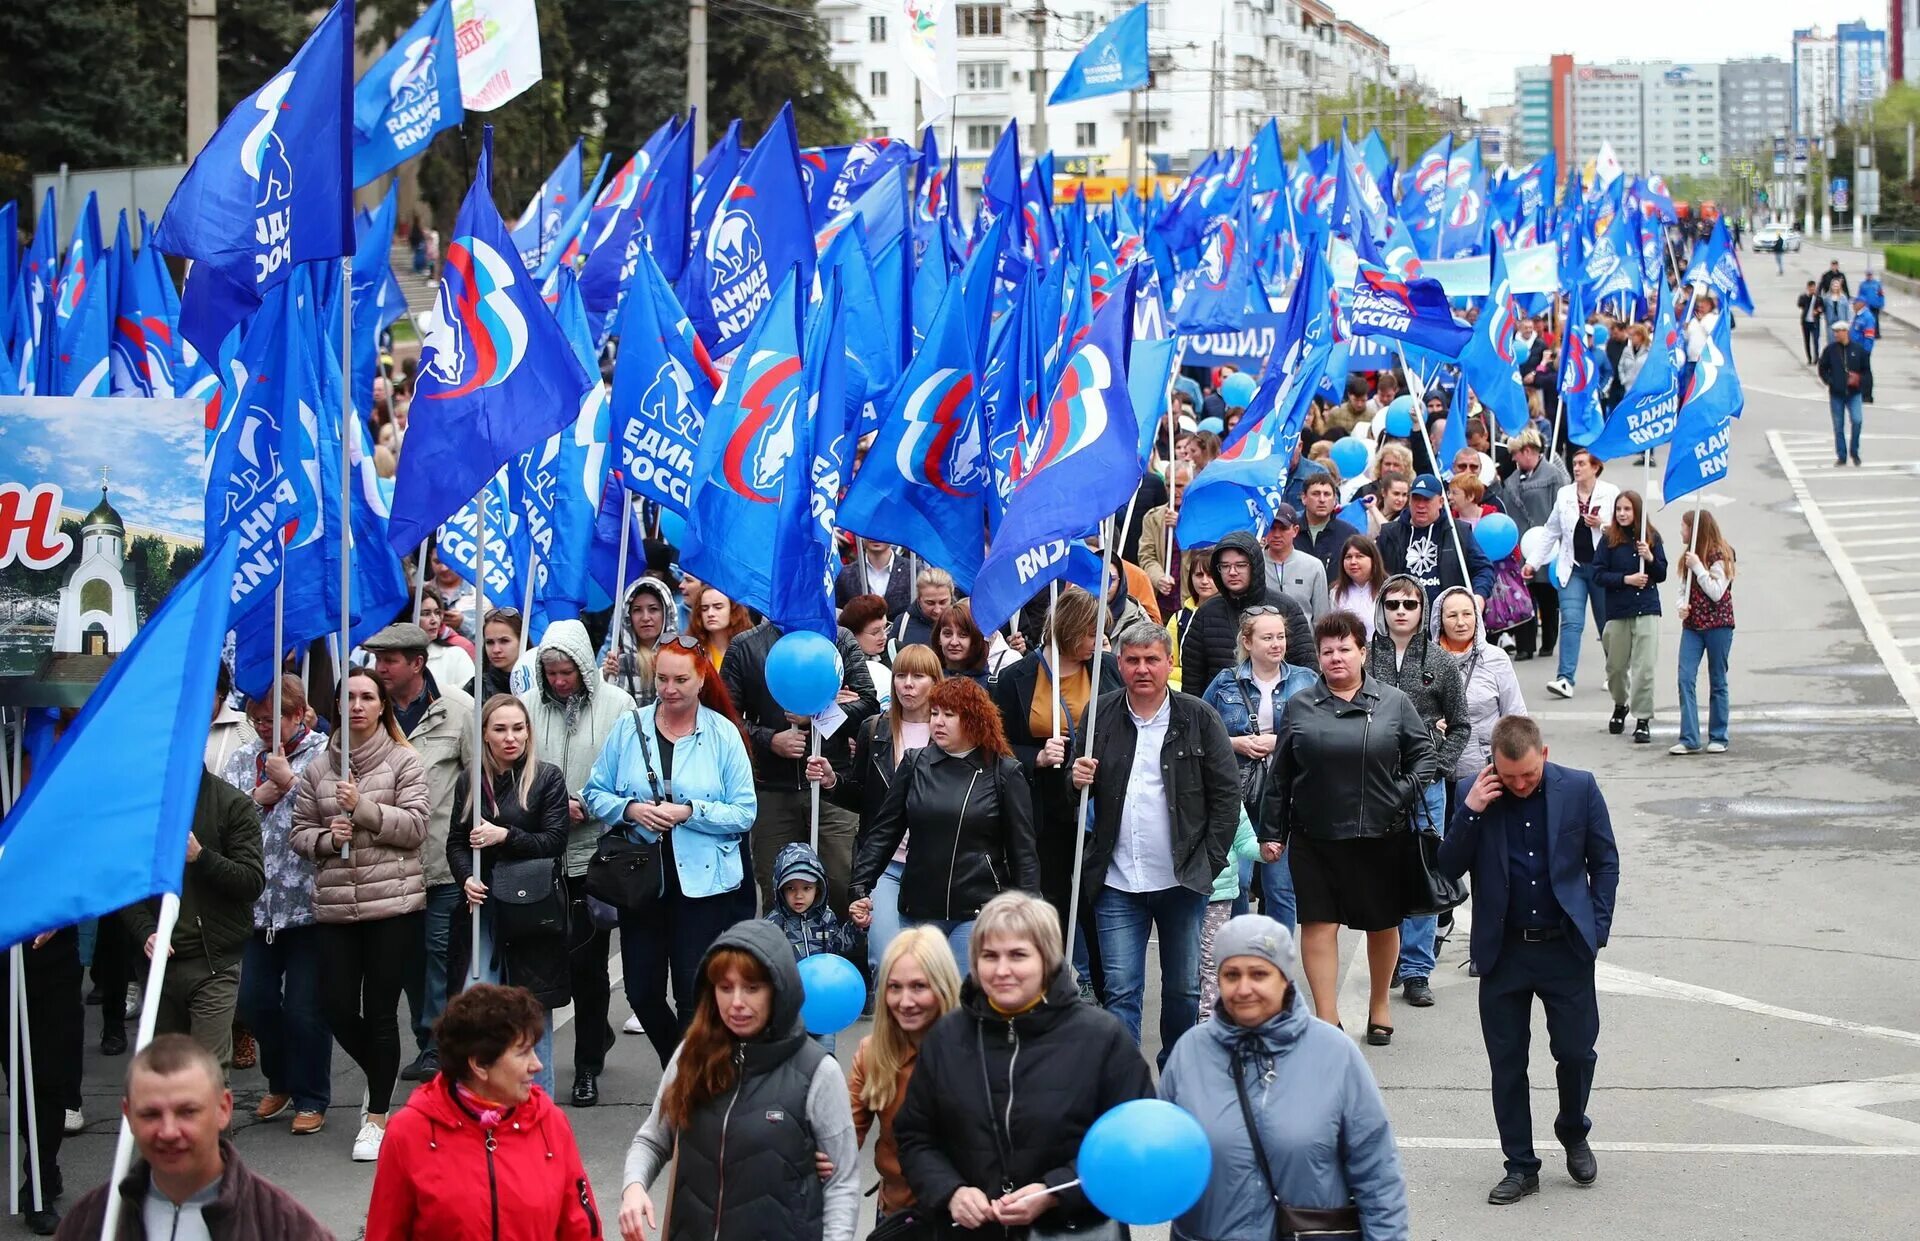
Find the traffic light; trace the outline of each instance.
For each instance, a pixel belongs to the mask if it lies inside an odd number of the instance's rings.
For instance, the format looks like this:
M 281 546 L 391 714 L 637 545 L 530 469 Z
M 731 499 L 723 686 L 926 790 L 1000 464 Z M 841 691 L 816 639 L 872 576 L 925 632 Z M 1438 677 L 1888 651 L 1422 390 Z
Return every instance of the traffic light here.
M 1699 165 L 1705 166 L 1711 164 L 1711 152 L 1707 149 L 1702 149 L 1698 158 Z

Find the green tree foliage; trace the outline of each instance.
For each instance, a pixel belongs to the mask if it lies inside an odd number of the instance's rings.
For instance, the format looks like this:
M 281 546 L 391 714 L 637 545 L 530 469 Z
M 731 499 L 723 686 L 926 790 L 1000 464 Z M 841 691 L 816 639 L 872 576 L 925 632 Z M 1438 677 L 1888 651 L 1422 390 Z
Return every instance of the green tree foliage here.
M 1308 112 L 1284 131 L 1289 151 L 1310 144 L 1316 117 L 1321 141 L 1338 138 L 1343 121 L 1357 148 L 1369 130 L 1377 127 L 1391 154 L 1400 159 L 1402 170 L 1450 131 L 1464 128 L 1456 118 L 1439 112 L 1413 100 L 1403 106 L 1395 90 L 1363 82 L 1361 90 L 1337 96 L 1317 96 L 1311 101 Z

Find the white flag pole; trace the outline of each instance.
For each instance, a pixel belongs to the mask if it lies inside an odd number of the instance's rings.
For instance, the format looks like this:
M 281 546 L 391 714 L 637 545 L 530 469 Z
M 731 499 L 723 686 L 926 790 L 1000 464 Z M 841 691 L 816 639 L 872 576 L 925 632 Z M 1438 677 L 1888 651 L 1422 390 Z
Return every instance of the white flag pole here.
M 171 948 L 171 939 L 178 919 L 180 900 L 177 893 L 162 893 L 153 953 L 149 964 L 134 1050 L 136 1054 L 152 1041 L 157 1025 L 158 1007 Z M 134 1145 L 130 1124 L 123 1118 L 120 1125 L 112 1168 L 107 1182 L 108 1198 L 100 1235 L 101 1241 L 115 1241 L 121 1206 L 120 1184 L 129 1171 L 134 1153 Z
M 26 1008 L 27 996 L 24 953 L 20 944 L 12 948 L 14 987 L 11 1005 L 18 1019 L 22 1076 L 18 1080 L 23 1083 L 26 1112 L 27 1145 L 30 1177 L 36 1211 L 46 1210 L 42 1175 L 42 1154 L 38 1133 L 37 1092 L 34 1088 L 34 1069 L 30 1014 Z
M 13 1121 L 19 1114 L 17 1093 L 23 1088 L 20 1072 L 20 1043 L 21 979 L 23 967 L 21 946 L 16 944 L 9 951 L 9 986 L 8 1141 L 8 1214 L 19 1214 L 19 1151 L 20 1126 Z
M 476 616 L 484 617 L 486 609 L 487 529 L 486 510 L 491 484 L 491 479 L 476 498 L 475 605 Z M 471 808 L 471 830 L 476 833 L 481 825 L 482 789 L 488 786 L 485 770 L 483 730 L 480 725 L 480 710 L 476 701 L 472 720 L 475 742 L 469 785 Z M 471 930 L 468 977 L 469 986 L 482 978 L 481 948 L 481 906 L 473 905 L 470 910 Z M 471 876 L 478 881 L 482 872 L 481 847 L 473 845 Z
M 416 575 L 411 622 L 417 625 L 420 619 L 427 577 L 427 562 L 429 550 L 432 544 L 432 538 L 422 539 L 417 555 Z
M 632 497 L 627 493 L 623 481 L 621 488 L 622 513 L 617 562 L 614 606 L 612 651 L 617 668 L 629 622 L 625 610 L 627 564 L 632 516 Z M 697 611 L 692 620 L 698 630 Z
M 1085 753 L 1092 757 L 1100 693 L 1100 669 L 1107 632 L 1108 607 L 1105 598 L 1113 555 L 1112 540 L 1103 538 L 1101 587 L 1096 618 L 1096 639 L 1091 660 L 1087 669 L 1090 683 L 1085 736 Z M 1067 950 L 1070 959 L 1073 951 L 1073 936 L 1079 933 L 1081 878 L 1087 833 L 1085 825 L 1091 794 L 1091 784 L 1081 788 L 1077 813 L 1072 825 L 1074 840 L 1074 859 L 1070 897 Z M 1074 756 L 1069 752 L 1067 759 L 1070 771 Z M 1058 694 L 1058 677 L 1054 686 Z
M 342 318 L 341 365 L 342 396 L 341 417 L 340 539 L 341 545 L 340 633 L 335 668 L 339 683 L 339 714 L 337 726 L 340 754 L 340 781 L 351 781 L 350 735 L 347 688 L 351 649 L 351 506 L 355 481 L 352 460 L 355 432 L 350 365 L 351 347 L 352 259 L 349 255 L 342 260 L 341 314 Z M 341 843 L 339 854 L 344 861 L 351 857 L 351 839 Z M 112 1226 L 114 1206 L 109 1202 L 108 1222 Z M 116 1166 L 115 1183 L 125 1168 Z M 123 1136 L 128 1133 L 123 1124 Z

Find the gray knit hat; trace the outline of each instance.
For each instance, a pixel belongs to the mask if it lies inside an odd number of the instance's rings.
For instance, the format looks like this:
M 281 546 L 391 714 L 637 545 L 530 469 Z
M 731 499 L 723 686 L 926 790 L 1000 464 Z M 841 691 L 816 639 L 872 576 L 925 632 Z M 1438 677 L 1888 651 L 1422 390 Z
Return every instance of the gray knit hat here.
M 1216 932 L 1213 948 L 1213 958 L 1217 966 L 1236 956 L 1251 956 L 1269 961 L 1284 974 L 1290 985 L 1296 984 L 1298 971 L 1296 946 L 1293 937 L 1284 924 L 1264 915 L 1247 914 L 1233 917 Z

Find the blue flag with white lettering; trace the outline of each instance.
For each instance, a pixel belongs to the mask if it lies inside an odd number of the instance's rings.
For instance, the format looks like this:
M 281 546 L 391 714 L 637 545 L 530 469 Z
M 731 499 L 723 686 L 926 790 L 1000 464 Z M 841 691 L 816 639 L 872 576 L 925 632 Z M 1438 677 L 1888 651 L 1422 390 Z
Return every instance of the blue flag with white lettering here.
M 155 231 L 155 244 L 165 253 L 194 260 L 182 300 L 181 331 L 203 356 L 216 357 L 229 330 L 257 308 L 268 290 L 287 279 L 294 265 L 349 255 L 354 247 L 350 185 L 353 0 L 337 0 L 286 67 L 238 104 L 203 148 L 174 193 Z
M 1148 4 L 1141 3 L 1126 11 L 1093 35 L 1078 52 L 1048 98 L 1049 106 L 1146 88 L 1149 80 L 1148 49 Z
M 50 335 L 55 291 L 58 279 L 57 241 L 54 236 L 58 226 L 54 189 L 50 186 L 45 192 L 43 204 L 37 216 L 32 239 L 22 255 L 19 274 L 20 289 L 14 305 L 12 366 L 17 393 L 27 396 L 51 394 Z
M 616 329 L 622 343 L 615 366 L 611 403 L 612 441 L 616 449 L 616 465 L 628 489 L 683 516 L 689 515 L 695 456 L 717 384 L 709 377 L 692 327 L 650 254 L 643 250 L 636 258 L 637 268 Z
M 563 226 L 581 199 L 584 174 L 584 140 L 577 140 L 529 201 L 511 228 L 512 240 L 523 264 L 530 271 L 538 268 L 555 246 L 563 243 Z
M 1473 336 L 1473 329 L 1455 319 L 1444 287 L 1435 278 L 1397 279 L 1382 270 L 1363 265 L 1357 270 L 1353 289 L 1334 289 L 1334 340 L 1352 336 L 1387 336 L 1440 354 L 1448 358 L 1457 357 Z
M 424 342 L 407 442 L 397 474 L 389 538 L 396 550 L 411 550 L 518 453 L 573 424 L 591 377 L 582 366 L 519 258 L 491 195 L 492 131 L 485 128 L 475 180 L 463 204 L 443 260 L 443 278 L 434 310 L 423 319 Z
M 812 284 L 816 248 L 806 213 L 797 208 L 804 200 L 791 104 L 783 108 L 735 175 L 688 267 L 689 289 L 684 302 L 697 331 L 716 360 L 742 345 L 761 313 L 774 301 L 776 281 L 795 265 L 800 267 L 802 289 Z
M 464 118 L 452 14 L 452 0 L 435 0 L 409 30 L 394 41 L 387 52 L 369 68 L 355 88 L 353 98 L 353 185 L 362 186 L 426 150 L 435 133 L 459 125 Z
M 1600 433 L 1584 445 L 1596 458 L 1603 461 L 1657 447 L 1672 438 L 1677 425 L 1680 400 L 1678 377 L 1685 353 L 1674 317 L 1671 298 L 1664 287 L 1658 289 L 1658 308 L 1649 355 L 1631 388 L 1612 411 Z
M 1589 443 L 1600 431 L 1606 420 L 1600 397 L 1605 386 L 1600 365 L 1605 354 L 1596 351 L 1587 334 L 1585 291 L 1576 283 L 1568 291 L 1567 329 L 1560 357 L 1558 381 L 1568 440 L 1575 445 Z
M 110 343 L 114 307 L 110 292 L 108 256 L 103 243 L 95 193 L 90 192 L 78 218 L 55 292 L 54 349 L 51 359 L 51 388 L 45 395 L 90 397 L 110 394 Z
M 1710 283 L 1722 305 L 1751 314 L 1755 310 L 1737 255 L 1727 231 L 1725 216 L 1717 220 L 1706 244 L 1697 248 L 1694 259 L 1685 276 L 1688 283 Z
M 837 272 L 829 271 L 806 327 L 800 413 L 796 417 L 795 448 L 785 465 L 773 553 L 771 605 L 765 610 L 769 621 L 784 631 L 808 630 L 832 640 L 839 634 L 832 587 L 840 565 L 835 550 L 837 507 L 848 463 L 853 411 L 847 400 L 848 353 L 841 293 Z
M 495 606 L 522 606 L 525 587 L 524 574 L 531 560 L 531 547 L 525 518 L 514 503 L 509 490 L 510 466 L 488 480 L 478 493 L 445 520 L 438 529 L 436 548 L 438 558 L 469 584 L 475 584 L 488 608 Z M 480 563 L 479 544 L 483 515 L 486 537 L 484 566 Z M 480 568 L 484 567 L 484 585 L 479 581 Z
M 1469 343 L 1459 356 L 1464 380 L 1470 384 L 1482 403 L 1493 415 L 1503 435 L 1514 435 L 1527 426 L 1530 415 L 1526 393 L 1515 368 L 1522 357 L 1516 346 L 1516 331 L 1522 317 L 1513 294 L 1504 252 L 1495 246 L 1489 290 Z
M 1744 393 L 1732 357 L 1729 315 L 1722 310 L 1696 364 L 1669 451 L 1662 487 L 1663 507 L 1684 496 L 1715 484 L 1728 472 L 1731 425 L 1744 409 Z
M 1126 388 L 1136 288 L 1140 275 L 1137 270 L 1095 316 L 1091 329 L 1069 356 L 1047 404 L 1045 418 L 997 532 L 975 579 L 974 619 L 986 632 L 1001 626 L 1038 591 L 1065 572 L 1070 543 L 1123 506 L 1142 480 L 1137 423 Z

